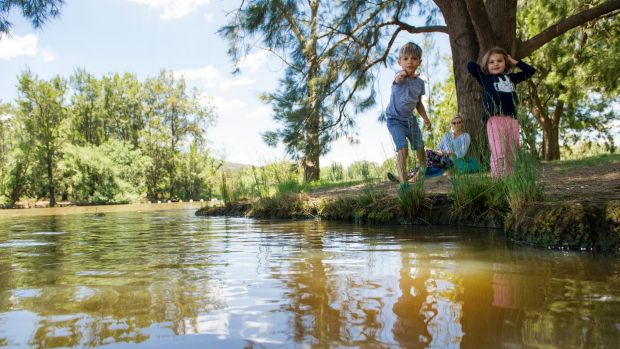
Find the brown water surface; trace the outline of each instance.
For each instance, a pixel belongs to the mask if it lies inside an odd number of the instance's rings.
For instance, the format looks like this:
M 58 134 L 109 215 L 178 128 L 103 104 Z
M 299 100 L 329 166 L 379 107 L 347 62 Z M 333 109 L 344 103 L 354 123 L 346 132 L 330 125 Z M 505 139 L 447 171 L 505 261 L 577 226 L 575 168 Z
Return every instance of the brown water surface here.
M 306 221 L 265 221 L 245 219 L 195 217 L 191 206 L 174 205 L 161 212 L 150 206 L 139 212 L 75 210 L 64 216 L 51 209 L 41 214 L 0 214 L 0 346 L 20 348 L 96 347 L 129 348 L 308 348 L 620 348 L 620 257 L 613 255 L 596 256 L 586 252 L 550 251 L 511 246 L 500 232 L 467 228 L 383 226 L 373 227 Z

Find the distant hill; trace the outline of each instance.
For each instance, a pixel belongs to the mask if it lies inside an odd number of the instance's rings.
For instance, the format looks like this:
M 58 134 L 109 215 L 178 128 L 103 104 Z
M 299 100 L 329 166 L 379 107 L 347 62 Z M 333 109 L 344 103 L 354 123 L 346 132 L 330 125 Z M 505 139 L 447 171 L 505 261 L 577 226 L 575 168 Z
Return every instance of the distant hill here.
M 225 170 L 235 171 L 251 167 L 251 165 L 238 163 L 230 162 L 225 161 L 222 167 Z

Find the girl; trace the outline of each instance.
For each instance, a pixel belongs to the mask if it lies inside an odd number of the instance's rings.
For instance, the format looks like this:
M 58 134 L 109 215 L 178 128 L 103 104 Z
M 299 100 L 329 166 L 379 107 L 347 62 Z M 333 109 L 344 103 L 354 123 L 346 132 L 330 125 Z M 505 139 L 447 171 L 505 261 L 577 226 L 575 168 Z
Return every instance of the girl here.
M 482 68 L 474 62 L 469 62 L 467 66 L 470 73 L 483 87 L 483 118 L 487 123 L 487 133 L 491 154 L 491 175 L 496 178 L 505 175 L 509 175 L 512 171 L 516 151 L 520 146 L 520 130 L 516 116 L 516 105 L 518 101 L 516 93 L 516 84 L 526 80 L 532 76 L 537 70 L 522 61 L 516 61 L 503 48 L 495 47 L 486 52 L 482 59 Z M 516 73 L 511 72 L 515 66 L 522 71 Z

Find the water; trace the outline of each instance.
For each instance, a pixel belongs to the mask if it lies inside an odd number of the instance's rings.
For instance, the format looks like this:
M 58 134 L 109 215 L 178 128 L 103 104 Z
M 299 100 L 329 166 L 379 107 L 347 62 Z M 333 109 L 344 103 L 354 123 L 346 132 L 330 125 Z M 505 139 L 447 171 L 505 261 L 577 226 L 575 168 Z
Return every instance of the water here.
M 468 228 L 383 226 L 375 227 L 329 223 L 194 217 L 194 209 L 175 210 L 132 212 L 108 212 L 103 216 L 88 212 L 58 216 L 57 212 L 76 212 L 66 209 L 47 211 L 29 210 L 17 217 L 0 216 L 0 346 L 19 348 L 95 347 L 128 348 L 399 348 L 620 348 L 620 257 L 615 255 L 599 256 L 581 252 L 550 251 L 511 246 L 501 233 Z M 32 211 L 55 215 L 32 215 Z

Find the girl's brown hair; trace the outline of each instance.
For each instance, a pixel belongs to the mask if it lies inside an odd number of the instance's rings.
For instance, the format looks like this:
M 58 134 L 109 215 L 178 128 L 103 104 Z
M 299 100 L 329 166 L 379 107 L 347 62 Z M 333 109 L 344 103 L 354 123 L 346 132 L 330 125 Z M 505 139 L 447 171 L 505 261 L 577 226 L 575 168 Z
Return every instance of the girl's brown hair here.
M 484 73 L 489 74 L 489 72 L 487 68 L 488 63 L 491 55 L 496 54 L 502 54 L 504 58 L 505 62 L 505 72 L 510 72 L 515 67 L 509 62 L 508 57 L 508 55 L 507 51 L 500 47 L 493 47 L 486 52 L 482 58 L 481 63 L 481 69 L 482 69 Z

